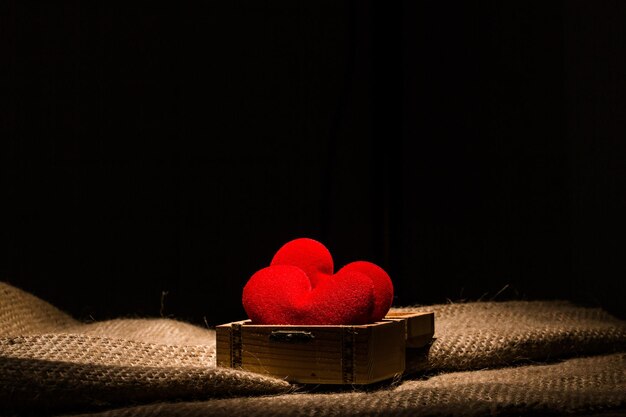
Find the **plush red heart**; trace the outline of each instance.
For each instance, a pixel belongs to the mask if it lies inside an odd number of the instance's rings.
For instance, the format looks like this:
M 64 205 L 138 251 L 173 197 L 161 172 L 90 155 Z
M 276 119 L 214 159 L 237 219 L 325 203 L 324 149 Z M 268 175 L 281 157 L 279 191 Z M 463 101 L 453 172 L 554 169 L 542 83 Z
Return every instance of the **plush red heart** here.
M 348 264 L 335 274 L 331 254 L 324 245 L 312 239 L 300 238 L 287 243 L 275 254 L 270 266 L 255 273 L 250 279 L 244 288 L 242 300 L 244 308 L 254 324 L 299 324 L 316 325 L 363 324 L 381 320 L 390 308 L 393 297 L 393 288 L 390 278 L 383 269 L 370 262 L 359 261 Z

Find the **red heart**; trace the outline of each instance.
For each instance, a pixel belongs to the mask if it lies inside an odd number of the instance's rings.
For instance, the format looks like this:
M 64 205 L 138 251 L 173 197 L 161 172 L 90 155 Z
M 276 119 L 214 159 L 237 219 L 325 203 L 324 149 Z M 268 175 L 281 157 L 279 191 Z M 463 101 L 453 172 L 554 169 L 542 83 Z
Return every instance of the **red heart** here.
M 381 320 L 389 309 L 393 296 L 393 288 L 390 278 L 383 269 L 369 262 L 361 261 L 350 263 L 333 275 L 333 262 L 331 254 L 322 244 L 314 240 L 302 238 L 294 240 L 284 245 L 275 255 L 270 266 L 259 271 L 252 276 L 244 288 L 242 300 L 244 308 L 254 324 L 301 324 L 314 325 L 363 324 Z

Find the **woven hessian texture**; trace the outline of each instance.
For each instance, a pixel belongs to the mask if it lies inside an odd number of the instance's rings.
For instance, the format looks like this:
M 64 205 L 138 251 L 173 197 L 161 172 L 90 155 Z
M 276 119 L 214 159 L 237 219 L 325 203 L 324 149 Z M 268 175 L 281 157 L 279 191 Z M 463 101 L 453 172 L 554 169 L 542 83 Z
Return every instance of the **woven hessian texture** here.
M 512 301 L 438 305 L 426 307 L 399 309 L 393 311 L 434 311 L 436 318 L 436 339 L 424 361 L 420 356 L 407 365 L 409 370 L 426 371 L 450 371 L 478 369 L 515 364 L 523 361 L 536 360 L 540 361 L 561 358 L 610 352 L 626 351 L 626 324 L 600 309 L 578 307 L 566 302 L 540 302 Z
M 251 416 L 336 416 L 355 415 L 432 416 L 461 415 L 466 416 L 560 414 L 585 413 L 595 413 L 622 407 L 626 399 L 626 357 L 623 353 L 585 358 L 570 359 L 562 363 L 547 365 L 536 365 L 480 371 L 448 373 L 417 381 L 406 381 L 396 388 L 364 393 L 306 394 L 291 394 L 269 397 L 229 399 L 172 404 L 165 403 L 134 407 L 95 414 L 99 417 L 128 416 Z
M 410 370 L 420 372 L 392 385 L 365 392 L 293 393 L 293 387 L 281 380 L 251 373 L 215 367 L 215 331 L 168 319 L 125 319 L 85 324 L 79 322 L 39 299 L 7 284 L 0 283 L 0 414 L 55 414 L 87 412 L 94 416 L 217 415 L 239 416 L 274 415 L 437 415 L 602 414 L 626 411 L 626 354 L 626 324 L 598 309 L 580 308 L 564 302 L 492 302 L 442 305 L 410 309 L 436 312 L 436 337 L 425 358 L 410 361 Z

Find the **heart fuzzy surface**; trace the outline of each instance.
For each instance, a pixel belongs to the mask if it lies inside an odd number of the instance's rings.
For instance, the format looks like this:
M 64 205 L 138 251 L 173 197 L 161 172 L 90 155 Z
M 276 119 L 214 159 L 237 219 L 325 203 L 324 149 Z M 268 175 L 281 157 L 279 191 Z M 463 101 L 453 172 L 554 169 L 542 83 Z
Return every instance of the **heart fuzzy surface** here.
M 365 324 L 381 320 L 390 308 L 393 297 L 393 285 L 388 275 L 383 269 L 372 263 L 364 261 L 353 262 L 345 266 L 335 273 L 331 254 L 323 244 L 312 239 L 301 238 L 289 242 L 279 249 L 269 266 L 256 272 L 245 285 L 242 298 L 244 308 L 253 324 L 300 325 L 336 325 Z

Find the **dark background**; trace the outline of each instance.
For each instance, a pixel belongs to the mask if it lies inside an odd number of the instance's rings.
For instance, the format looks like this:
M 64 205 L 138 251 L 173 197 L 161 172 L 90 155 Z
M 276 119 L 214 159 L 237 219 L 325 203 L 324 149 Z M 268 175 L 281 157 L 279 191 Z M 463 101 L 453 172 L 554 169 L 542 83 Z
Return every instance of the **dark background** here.
M 240 300 L 243 285 L 289 239 L 308 235 L 327 244 L 339 266 L 356 259 L 369 259 L 389 270 L 396 287 L 395 305 L 483 299 L 569 299 L 625 316 L 626 103 L 625 2 L 616 1 L 510 2 L 260 1 L 216 2 L 162 9 L 147 1 L 122 6 L 75 1 L 27 2 L 12 0 L 0 5 L 1 79 L 1 241 L 0 278 L 32 292 L 80 318 L 98 320 L 118 316 L 167 316 L 212 325 L 245 317 Z

